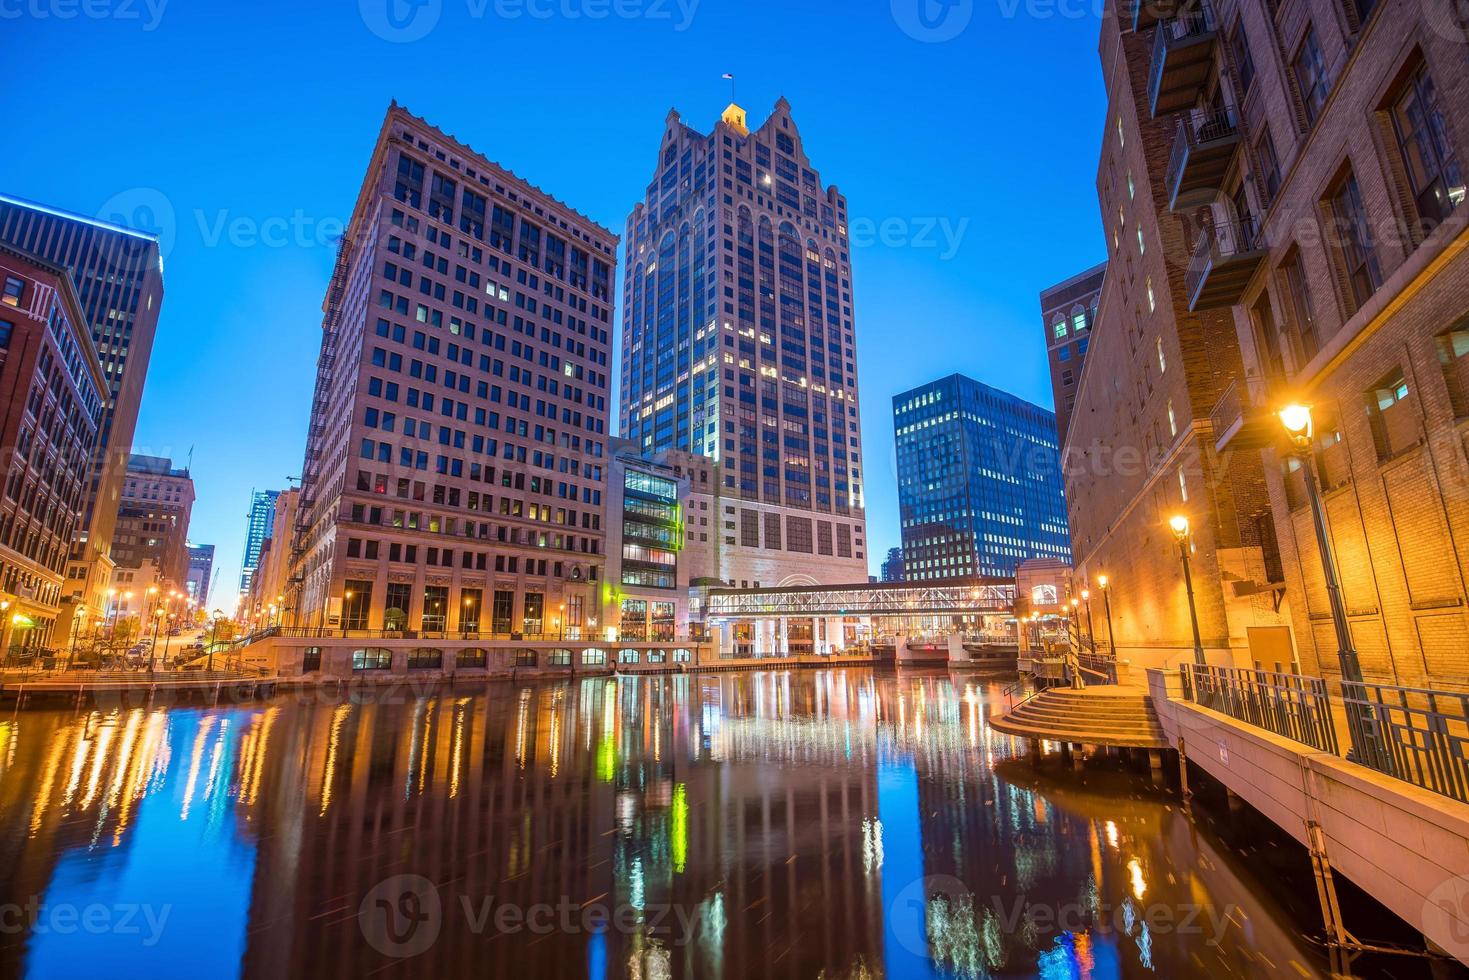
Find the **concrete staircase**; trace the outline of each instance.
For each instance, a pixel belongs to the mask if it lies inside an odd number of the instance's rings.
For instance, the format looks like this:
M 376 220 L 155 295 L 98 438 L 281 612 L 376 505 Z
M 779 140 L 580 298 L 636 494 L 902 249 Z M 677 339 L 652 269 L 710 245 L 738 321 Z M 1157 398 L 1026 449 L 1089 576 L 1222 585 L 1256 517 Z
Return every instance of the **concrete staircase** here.
M 1080 744 L 1146 748 L 1168 748 L 1169 744 L 1150 699 L 1140 688 L 1108 685 L 1082 689 L 1054 688 L 1043 691 L 990 720 L 990 726 L 998 731 L 1022 737 Z

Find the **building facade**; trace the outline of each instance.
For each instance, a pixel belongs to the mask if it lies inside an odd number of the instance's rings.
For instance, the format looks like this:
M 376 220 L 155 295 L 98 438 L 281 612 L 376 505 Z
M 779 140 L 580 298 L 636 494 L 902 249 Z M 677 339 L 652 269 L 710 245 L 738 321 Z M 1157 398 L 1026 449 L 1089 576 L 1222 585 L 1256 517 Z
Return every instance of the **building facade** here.
M 909 581 L 972 578 L 977 576 L 1012 577 L 1019 561 L 1040 557 L 1068 559 L 1069 545 L 1054 413 L 956 373 L 894 396 L 893 405 L 904 574 Z
M 147 233 L 0 194 L 0 240 L 68 269 L 105 379 L 106 403 L 93 456 L 93 471 L 67 568 L 62 600 L 69 610 L 101 608 L 112 567 L 109 551 L 163 297 L 163 268 L 158 238 Z
M 590 611 L 601 587 L 604 562 L 603 492 L 606 476 L 610 348 L 617 235 L 394 104 L 383 122 L 324 303 L 323 335 L 285 603 L 299 624 L 543 638 L 552 631 L 556 611 L 577 599 Z
M 1141 41 L 1159 51 L 1155 103 L 1175 109 L 1173 199 L 1201 231 L 1188 256 L 1187 302 L 1229 319 L 1244 363 L 1212 411 L 1208 435 L 1221 459 L 1263 460 L 1268 516 L 1281 560 L 1269 573 L 1231 586 L 1286 595 L 1297 663 L 1309 673 L 1338 673 L 1337 642 L 1302 466 L 1310 466 L 1321 492 L 1329 542 L 1339 565 L 1347 631 L 1368 681 L 1465 689 L 1469 668 L 1469 534 L 1469 478 L 1462 422 L 1469 414 L 1469 259 L 1466 249 L 1465 166 L 1469 161 L 1469 63 L 1463 57 L 1469 24 L 1453 5 L 1380 0 L 1235 0 L 1191 6 L 1151 27 L 1135 22 Z M 1312 406 L 1315 431 L 1305 461 L 1286 452 L 1276 411 L 1292 400 Z
M 1106 271 L 1105 262 L 1046 289 L 1040 295 L 1041 313 L 1051 377 L 1059 445 L 1065 445 L 1068 426 L 1090 341 L 1090 331 L 1096 320 L 1097 307 Z
M 702 455 L 718 463 L 723 497 L 718 577 L 729 583 L 758 580 L 768 585 L 864 582 L 867 574 L 861 442 L 846 198 L 832 185 L 824 185 L 806 153 L 787 101 L 782 98 L 759 129 L 748 129 L 745 110 L 731 103 L 709 134 L 700 132 L 669 112 L 653 178 L 627 220 L 620 429 L 645 454 L 667 449 Z
M 1280 566 L 1260 458 L 1215 452 L 1213 413 L 1228 389 L 1246 374 L 1229 310 L 1202 298 L 1196 250 L 1203 226 L 1196 210 L 1207 157 L 1194 151 L 1204 123 L 1181 88 L 1190 76 L 1189 46 L 1170 47 L 1176 31 L 1193 22 L 1186 4 L 1174 26 L 1142 29 L 1161 8 L 1143 3 L 1103 18 L 1099 45 L 1108 102 L 1096 183 L 1109 261 L 1068 432 L 1064 463 L 1077 588 L 1096 592 L 1100 576 L 1108 575 L 1115 648 L 1136 666 L 1172 665 L 1194 658 L 1194 641 L 1182 562 L 1189 557 L 1202 650 L 1209 662 L 1290 666 L 1292 656 L 1285 599 L 1277 587 Z M 1189 534 L 1181 546 L 1168 524 L 1175 515 L 1187 518 Z M 1206 291 L 1225 289 L 1224 280 L 1210 274 Z
M 718 467 L 709 458 L 673 449 L 644 456 L 632 440 L 613 439 L 607 489 L 607 519 L 609 539 L 607 566 L 608 598 L 601 616 L 608 638 L 631 641 L 665 642 L 703 632 L 703 615 L 696 587 L 718 582 L 719 524 Z M 584 634 L 585 619 L 568 608 L 566 622 L 580 636 L 600 636 L 593 622 Z
M 92 455 L 106 409 L 106 382 L 93 346 L 88 320 L 65 267 L 21 250 L 0 244 L 0 445 L 3 449 L 5 487 L 0 502 L 0 656 L 8 656 L 14 648 L 33 650 L 65 646 L 72 628 L 92 610 L 64 604 L 64 583 L 71 546 L 79 532 L 90 486 Z
M 191 605 L 207 609 L 212 578 L 215 546 L 211 544 L 195 544 L 191 542 L 187 547 L 189 566 L 185 590 Z
M 273 624 L 294 625 L 294 612 L 286 594 L 291 591 L 290 572 L 292 534 L 299 518 L 300 490 L 293 488 L 279 492 L 273 500 L 271 525 L 261 545 L 256 569 L 252 573 L 242 612 L 245 619 L 258 625 Z
M 171 459 L 135 454 L 129 458 L 111 551 L 116 568 L 138 568 L 144 559 L 150 559 L 169 588 L 183 590 L 189 573 L 188 531 L 195 494 L 193 482 L 188 469 L 174 467 Z
M 273 533 L 275 524 L 276 502 L 281 491 L 269 490 L 252 490 L 250 507 L 247 516 L 247 533 L 243 552 L 240 582 L 240 595 L 244 597 L 249 595 L 255 573 L 259 566 L 264 545 Z
M 904 560 L 902 548 L 890 548 L 881 566 L 880 582 L 900 582 L 905 580 Z

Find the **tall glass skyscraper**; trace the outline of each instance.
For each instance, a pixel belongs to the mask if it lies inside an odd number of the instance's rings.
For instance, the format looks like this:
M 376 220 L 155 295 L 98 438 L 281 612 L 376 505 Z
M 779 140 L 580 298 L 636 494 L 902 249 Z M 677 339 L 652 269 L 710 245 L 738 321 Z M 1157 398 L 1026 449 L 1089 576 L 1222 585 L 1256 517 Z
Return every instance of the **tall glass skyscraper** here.
M 867 581 L 861 448 L 846 201 L 834 186 L 824 184 L 806 153 L 785 98 L 756 130 L 748 128 L 745 109 L 731 103 L 709 133 L 699 132 L 669 112 L 653 178 L 627 220 L 625 302 L 622 354 L 621 433 L 646 454 L 673 448 L 709 457 L 719 462 L 719 538 L 712 575 L 727 581 L 785 585 Z
M 919 581 L 985 576 L 1013 576 L 1018 563 L 1039 557 L 1071 560 L 1054 413 L 957 373 L 894 396 L 893 405 L 904 563 L 907 579 Z
M 263 544 L 272 536 L 275 517 L 276 503 L 281 491 L 268 491 L 254 490 L 252 494 L 251 505 L 247 520 L 247 535 L 242 562 L 240 585 L 241 596 L 249 592 L 251 581 L 259 566 Z

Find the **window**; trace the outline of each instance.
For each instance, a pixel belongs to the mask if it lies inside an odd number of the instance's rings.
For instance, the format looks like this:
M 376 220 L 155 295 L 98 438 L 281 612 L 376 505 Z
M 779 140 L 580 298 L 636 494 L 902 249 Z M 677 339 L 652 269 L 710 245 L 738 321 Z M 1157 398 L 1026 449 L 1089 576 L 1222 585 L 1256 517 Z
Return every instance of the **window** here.
M 1155 311 L 1156 307 L 1153 285 L 1149 276 L 1146 281 L 1146 292 L 1148 304 L 1148 308 L 1150 313 Z
M 538 635 L 543 632 L 544 614 L 544 594 L 537 592 L 526 592 L 524 598 L 523 629 L 526 634 Z
M 1278 193 L 1281 180 L 1280 166 L 1273 139 L 1267 127 L 1262 127 L 1264 130 L 1255 146 L 1257 162 L 1261 171 L 1261 177 L 1266 198 L 1262 203 L 1262 210 L 1268 207 Z
M 1408 449 L 1421 441 L 1418 426 L 1410 405 L 1406 404 L 1410 390 L 1401 367 L 1397 367 L 1383 377 L 1365 393 L 1369 418 L 1379 458 L 1384 460 Z
M 421 627 L 426 632 L 442 632 L 447 628 L 448 588 L 444 586 L 426 586 L 424 590 Z
M 13 323 L 9 321 L 0 320 L 0 349 L 8 349 L 13 329 Z
M 1185 472 L 1181 467 L 1178 471 L 1178 481 L 1180 490 L 1181 502 L 1187 502 L 1189 498 L 1187 482 Z
M 1302 368 L 1315 356 L 1320 346 L 1315 326 L 1313 305 L 1301 264 L 1299 252 L 1294 250 L 1279 268 L 1283 304 L 1290 319 L 1290 334 L 1298 369 Z
M 18 278 L 7 276 L 4 283 L 3 294 L 0 294 L 0 302 L 13 307 L 19 307 L 24 293 L 24 281 Z
M 385 648 L 367 648 L 354 650 L 352 657 L 352 667 L 353 671 L 387 670 L 391 669 L 392 652 Z
M 1229 39 L 1229 44 L 1236 68 L 1239 88 L 1238 97 L 1241 103 L 1250 89 L 1255 70 L 1245 30 L 1242 21 L 1237 23 Z
M 1341 267 L 1341 271 L 1349 287 L 1349 298 L 1353 304 L 1347 314 L 1355 312 L 1375 291 L 1381 283 L 1381 274 L 1373 248 L 1372 236 L 1358 186 L 1354 174 L 1348 172 L 1338 185 L 1328 202 L 1333 220 L 1333 230 L 1337 245 L 1336 251 Z
M 437 670 L 442 668 L 443 655 L 441 650 L 425 648 L 417 648 L 409 651 L 406 665 L 408 670 Z
M 321 668 L 322 652 L 322 648 L 314 646 L 305 648 L 302 660 L 302 672 L 306 673 L 319 672 Z
M 481 648 L 462 649 L 456 653 L 455 669 L 481 669 L 487 667 L 487 651 Z
M 1308 29 L 1294 62 L 1294 71 L 1308 125 L 1314 124 L 1329 94 L 1330 85 L 1323 56 L 1314 27 Z
M 1465 184 L 1460 166 L 1448 137 L 1435 86 L 1421 63 L 1407 81 L 1391 107 L 1392 124 L 1420 220 L 1438 225 L 1465 199 Z
M 1172 399 L 1167 402 L 1167 415 L 1170 432 L 1171 435 L 1176 437 L 1178 432 L 1177 425 L 1176 416 Z
M 1053 324 L 1053 339 L 1060 339 L 1065 337 L 1067 333 L 1067 320 L 1063 317 L 1058 317 Z
M 372 599 L 372 582 L 365 580 L 346 580 L 343 597 L 342 628 L 347 629 L 368 629 L 368 617 Z
M 1156 350 L 1160 373 L 1166 373 L 1167 368 L 1166 357 L 1161 336 L 1156 339 Z
M 600 666 L 606 664 L 606 651 L 601 649 L 586 649 L 582 651 L 581 661 L 583 665 L 590 666 Z
M 512 618 L 514 595 L 512 591 L 506 590 L 496 590 L 493 597 L 492 618 L 492 631 L 497 634 L 509 634 L 512 630 Z

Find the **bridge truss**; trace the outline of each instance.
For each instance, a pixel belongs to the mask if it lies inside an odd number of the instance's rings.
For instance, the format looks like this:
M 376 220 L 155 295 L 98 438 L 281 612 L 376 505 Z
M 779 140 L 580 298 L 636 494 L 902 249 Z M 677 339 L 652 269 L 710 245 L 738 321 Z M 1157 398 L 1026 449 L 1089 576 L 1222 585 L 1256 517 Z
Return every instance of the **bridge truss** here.
M 712 619 L 824 616 L 888 616 L 1009 614 L 1014 610 L 1015 588 L 1013 582 L 959 582 L 941 583 L 889 583 L 761 589 L 729 589 L 711 590 L 708 595 L 707 616 Z

